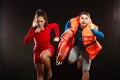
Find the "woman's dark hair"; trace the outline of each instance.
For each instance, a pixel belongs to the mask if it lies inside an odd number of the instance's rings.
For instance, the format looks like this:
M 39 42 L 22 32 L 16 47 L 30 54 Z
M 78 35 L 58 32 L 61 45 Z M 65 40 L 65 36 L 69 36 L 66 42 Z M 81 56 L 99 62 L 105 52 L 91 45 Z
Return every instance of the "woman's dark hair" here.
M 39 9 L 34 13 L 38 16 L 36 17 L 42 16 L 45 20 L 45 27 L 48 23 L 48 21 L 46 12 L 41 9 Z

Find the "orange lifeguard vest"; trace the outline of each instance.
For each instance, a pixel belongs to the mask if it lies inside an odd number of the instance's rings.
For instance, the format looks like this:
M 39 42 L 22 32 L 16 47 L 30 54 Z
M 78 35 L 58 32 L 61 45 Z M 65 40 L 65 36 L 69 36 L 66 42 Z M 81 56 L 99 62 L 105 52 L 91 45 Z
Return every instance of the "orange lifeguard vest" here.
M 91 31 L 89 25 L 90 27 L 91 22 L 93 24 L 91 20 L 90 23 L 83 29 L 82 33 L 82 37 L 83 43 L 87 52 L 88 52 L 89 57 L 92 59 L 94 59 L 99 52 L 102 48 L 102 47 L 98 41 L 96 40 L 96 36 L 94 36 L 94 35 Z M 78 30 L 79 22 L 79 15 L 78 17 L 72 18 L 70 21 L 71 25 L 71 29 L 74 34 L 76 34 L 77 28 Z M 98 28 L 95 24 L 94 26 L 97 31 L 98 29 Z
M 96 36 L 94 36 L 90 29 L 89 24 L 87 24 L 89 25 L 85 27 L 82 32 L 82 37 L 83 43 L 85 47 L 87 52 L 88 52 L 90 58 L 93 59 L 94 59 L 99 52 L 102 48 L 102 47 L 98 41 L 96 40 Z M 98 27 L 94 25 L 96 28 Z
M 72 18 L 70 20 L 71 25 L 70 29 L 73 33 L 75 35 L 79 25 L 79 20 L 80 16 L 76 16 L 78 17 Z

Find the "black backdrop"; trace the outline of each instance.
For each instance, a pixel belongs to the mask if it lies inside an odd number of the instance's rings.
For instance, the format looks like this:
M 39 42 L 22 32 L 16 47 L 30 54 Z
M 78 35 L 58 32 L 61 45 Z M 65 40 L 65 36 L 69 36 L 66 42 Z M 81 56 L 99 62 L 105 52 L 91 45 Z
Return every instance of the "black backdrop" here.
M 118 76 L 119 57 L 120 55 L 119 46 L 120 42 L 118 42 L 120 39 L 120 31 L 119 33 L 120 27 L 119 23 L 120 19 L 120 4 L 119 0 L 76 0 L 72 1 L 66 0 L 29 0 L 25 1 L 19 0 L 2 0 L 0 4 L 0 70 L 1 74 L 0 76 L 1 80 L 10 80 L 8 79 L 15 80 L 36 80 L 36 73 L 34 67 L 32 56 L 32 53 L 33 43 L 31 43 L 27 45 L 23 45 L 23 41 L 26 34 L 32 23 L 34 12 L 39 8 L 41 8 L 47 12 L 49 23 L 53 22 L 57 22 L 59 24 L 60 28 L 60 34 L 62 34 L 64 30 L 64 26 L 67 20 L 78 15 L 81 11 L 85 11 L 89 12 L 94 23 L 98 25 L 100 30 L 104 33 L 105 37 L 104 40 L 100 40 L 101 45 L 102 44 L 103 48 L 99 55 L 94 59 L 92 63 L 90 72 L 91 80 L 106 80 L 104 79 L 111 80 L 116 80 L 116 78 L 120 78 Z M 76 68 L 76 63 L 72 65 L 68 64 L 67 59 L 64 61 L 63 65 L 59 66 L 55 66 L 55 57 L 54 55 L 51 59 L 52 63 L 51 61 L 53 72 L 53 79 L 51 80 L 80 80 L 82 72 Z M 54 44 L 51 39 L 51 42 L 56 48 L 58 43 Z M 53 38 L 54 32 L 51 33 L 51 38 Z

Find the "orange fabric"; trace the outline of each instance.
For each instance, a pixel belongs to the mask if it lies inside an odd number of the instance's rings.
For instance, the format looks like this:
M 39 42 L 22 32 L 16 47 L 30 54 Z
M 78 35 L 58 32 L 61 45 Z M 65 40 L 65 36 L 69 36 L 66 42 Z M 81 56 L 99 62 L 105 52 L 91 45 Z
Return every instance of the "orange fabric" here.
M 90 24 L 94 24 L 91 22 L 83 29 L 82 33 L 82 37 L 84 45 L 85 47 L 88 43 L 89 44 L 94 41 L 95 41 L 96 38 L 93 34 L 90 29 Z M 95 29 L 98 29 L 98 27 L 94 25 Z
M 74 34 L 75 34 L 78 28 L 79 24 L 79 20 L 80 16 L 78 16 L 74 18 L 71 18 L 70 22 L 71 24 L 71 28 L 70 28 L 73 33 Z
M 93 59 L 94 59 L 99 52 L 102 48 L 102 47 L 96 39 L 96 35 L 95 37 L 91 31 L 89 25 L 90 27 L 91 22 L 83 29 L 82 33 L 82 37 L 84 46 L 85 46 L 95 41 L 96 42 L 90 45 L 91 46 L 86 47 L 86 51 L 87 51 L 90 58 Z M 94 24 L 95 29 L 97 29 L 99 28 L 95 25 Z M 92 24 L 93 24 L 93 23 L 92 22 Z
M 85 46 L 93 42 L 94 40 L 95 42 L 95 43 L 87 47 L 86 46 L 86 51 L 87 51 L 90 58 L 92 59 L 96 58 L 95 57 L 99 52 L 102 48 L 102 47 L 96 39 L 96 36 L 94 36 L 90 29 L 90 24 L 93 24 L 96 30 L 98 30 L 98 27 L 94 24 L 92 23 L 92 19 L 87 26 L 83 29 L 82 33 L 82 37 L 84 46 Z M 71 30 L 73 33 L 75 35 L 79 25 L 79 20 L 80 16 L 76 16 L 78 17 L 73 18 L 70 20 L 71 26 Z
M 102 47 L 98 42 L 97 40 L 95 43 L 87 47 L 86 46 L 86 50 L 88 53 L 90 58 L 93 59 L 95 58 L 97 54 L 101 51 Z

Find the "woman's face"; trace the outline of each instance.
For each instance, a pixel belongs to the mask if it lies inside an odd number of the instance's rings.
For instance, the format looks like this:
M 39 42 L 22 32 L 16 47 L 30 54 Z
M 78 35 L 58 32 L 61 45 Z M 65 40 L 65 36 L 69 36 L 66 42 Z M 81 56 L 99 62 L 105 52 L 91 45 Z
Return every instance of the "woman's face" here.
M 86 25 L 87 27 L 87 25 L 90 21 L 90 17 L 86 16 L 88 15 L 82 14 L 80 17 L 79 21 L 80 23 L 81 28 L 84 28 Z
M 41 16 L 40 15 L 37 19 L 37 23 L 39 27 L 44 27 L 45 23 L 45 19 Z

